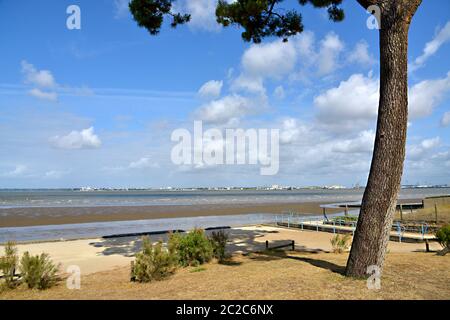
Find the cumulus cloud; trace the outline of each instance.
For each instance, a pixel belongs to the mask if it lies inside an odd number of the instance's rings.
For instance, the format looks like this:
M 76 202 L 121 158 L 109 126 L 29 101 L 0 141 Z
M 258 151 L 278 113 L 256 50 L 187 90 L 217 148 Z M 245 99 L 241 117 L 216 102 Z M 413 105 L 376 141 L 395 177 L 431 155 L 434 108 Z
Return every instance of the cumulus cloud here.
M 120 18 L 124 17 L 128 14 L 129 10 L 129 7 L 128 7 L 130 0 L 114 0 L 113 4 L 114 6 L 115 18 Z
M 143 157 L 139 159 L 139 160 L 131 162 L 129 165 L 129 168 L 134 169 L 155 168 L 157 168 L 159 167 L 158 163 L 153 161 L 148 157 Z
M 446 77 L 441 79 L 424 80 L 414 85 L 410 88 L 409 95 L 409 110 L 411 118 L 417 118 L 427 116 L 431 114 L 433 110 L 442 100 L 447 92 L 450 91 L 450 72 L 448 72 Z
M 439 146 L 441 142 L 440 137 L 436 137 L 432 138 L 423 140 L 418 144 L 407 146 L 407 158 L 410 160 L 418 160 L 425 156 L 427 156 L 430 150 L 435 148 Z
M 418 69 L 424 65 L 426 61 L 438 51 L 441 46 L 450 40 L 450 22 L 449 20 L 443 28 L 439 29 L 431 41 L 427 42 L 425 46 L 421 55 L 415 59 L 413 63 L 410 64 L 410 71 L 414 71 Z
M 217 22 L 215 17 L 215 12 L 217 4 L 217 0 L 179 0 L 173 3 L 173 11 L 176 12 L 188 13 L 191 15 L 191 19 L 188 24 L 189 28 L 196 30 L 213 31 L 218 31 L 222 28 Z
M 357 137 L 353 139 L 347 139 L 341 140 L 336 142 L 332 148 L 333 151 L 341 153 L 369 153 L 373 151 L 373 149 L 375 138 L 375 132 L 372 130 L 366 130 L 359 133 Z
M 356 44 L 354 48 L 350 53 L 348 57 L 348 62 L 351 63 L 357 63 L 361 65 L 370 67 L 371 66 L 375 63 L 375 59 L 373 57 L 369 52 L 368 48 L 369 48 L 368 44 L 365 40 L 361 40 Z
M 98 136 L 94 133 L 94 129 L 95 128 L 91 127 L 80 131 L 75 131 L 77 130 L 71 131 L 68 135 L 62 136 L 56 136 L 50 139 L 54 147 L 64 149 L 78 149 L 99 148 L 101 145 L 101 141 Z
M 45 92 L 38 88 L 34 88 L 29 91 L 29 93 L 30 95 L 40 99 L 52 101 L 57 101 L 57 94 L 54 92 Z
M 368 125 L 369 122 L 376 118 L 378 110 L 379 92 L 379 79 L 372 77 L 370 73 L 367 77 L 361 74 L 353 74 L 347 80 L 341 81 L 338 86 L 327 90 L 314 98 L 314 105 L 317 111 L 317 119 L 322 123 L 337 130 L 345 130 L 353 128 L 357 129 Z M 446 93 L 450 91 L 450 71 L 445 78 L 440 79 L 424 80 L 412 86 L 409 90 L 409 115 L 412 120 L 430 115 L 435 107 L 442 101 Z
M 344 47 L 343 43 L 340 39 L 338 35 L 333 32 L 329 32 L 321 41 L 320 44 L 318 64 L 318 75 L 325 75 L 330 73 L 336 70 L 339 66 L 338 61 L 339 54 L 343 51 Z
M 246 73 L 241 73 L 238 77 L 232 80 L 230 87 L 233 92 L 240 91 L 246 92 L 254 94 L 265 95 L 266 92 L 263 81 L 263 77 L 257 77 L 245 74 Z
M 333 127 L 337 130 L 344 130 L 354 128 L 367 125 L 368 121 L 373 120 L 377 114 L 379 95 L 379 83 L 378 79 L 373 78 L 369 75 L 367 77 L 361 74 L 354 74 L 348 79 L 341 82 L 338 87 L 332 88 L 319 95 L 314 98 L 314 105 L 317 110 L 317 117 L 320 122 L 328 126 Z
M 203 86 L 199 89 L 198 93 L 200 97 L 205 98 L 216 98 L 220 96 L 222 87 L 223 85 L 223 81 L 222 81 L 211 80 L 202 85 Z
M 254 103 L 249 99 L 245 97 L 235 94 L 229 95 L 217 100 L 214 100 L 205 105 L 202 106 L 193 113 L 195 117 L 208 123 L 222 124 L 226 124 L 231 122 L 235 122 L 241 117 L 246 115 L 251 114 L 256 112 L 256 107 Z
M 25 165 L 19 164 L 20 165 L 16 165 L 14 169 L 10 171 L 5 172 L 0 176 L 7 177 L 20 177 L 27 173 L 28 169 L 29 168 Z
M 444 127 L 448 127 L 446 126 L 450 125 L 450 111 L 446 111 L 448 112 L 445 112 L 441 120 L 441 125 Z
M 298 142 L 301 138 L 305 136 L 308 130 L 305 126 L 301 125 L 295 118 L 286 118 L 281 122 L 280 139 L 280 143 L 283 144 L 290 144 L 296 142 Z
M 52 91 L 57 85 L 55 80 L 52 74 L 49 70 L 40 70 L 36 69 L 33 65 L 24 60 L 21 61 L 22 73 L 24 76 L 24 82 L 35 87 L 29 91 L 29 94 L 37 98 L 46 100 L 55 101 L 57 100 L 57 96 L 56 92 Z M 51 90 L 49 91 L 43 91 L 42 89 Z
M 267 43 L 255 44 L 251 45 L 244 53 L 242 57 L 242 65 L 245 72 L 250 75 L 264 77 L 279 77 L 292 71 L 294 67 L 297 58 L 296 51 L 293 44 L 290 42 L 283 42 L 280 40 Z
M 42 88 L 51 88 L 56 86 L 55 80 L 52 74 L 49 70 L 38 70 L 31 64 L 24 60 L 21 63 L 22 68 L 22 72 L 25 78 L 25 82 Z

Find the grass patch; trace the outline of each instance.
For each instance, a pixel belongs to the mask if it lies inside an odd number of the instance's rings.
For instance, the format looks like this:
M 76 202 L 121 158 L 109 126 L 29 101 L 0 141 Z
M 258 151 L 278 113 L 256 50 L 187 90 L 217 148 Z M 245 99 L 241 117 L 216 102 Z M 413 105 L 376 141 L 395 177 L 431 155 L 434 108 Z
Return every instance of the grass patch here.
M 204 271 L 207 269 L 204 267 L 196 267 L 192 269 L 188 272 L 192 273 L 195 273 Z

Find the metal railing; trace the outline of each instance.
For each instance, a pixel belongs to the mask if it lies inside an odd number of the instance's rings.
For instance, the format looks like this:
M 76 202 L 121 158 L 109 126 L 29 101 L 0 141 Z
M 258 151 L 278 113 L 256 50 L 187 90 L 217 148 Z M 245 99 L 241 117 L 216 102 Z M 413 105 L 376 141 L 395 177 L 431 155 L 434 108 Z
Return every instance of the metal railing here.
M 322 217 L 306 217 L 298 213 L 290 211 L 281 214 L 275 215 L 275 224 L 287 226 L 289 228 L 293 227 L 302 229 L 303 231 L 306 224 L 311 228 L 319 232 L 320 226 L 329 226 L 333 231 L 333 233 L 337 233 L 339 230 L 343 230 L 342 227 L 346 227 L 351 229 L 353 236 L 356 228 L 357 221 L 352 221 L 346 220 L 344 215 L 341 220 L 339 216 L 335 216 L 324 223 L 325 219 Z M 401 242 L 405 232 L 415 233 L 419 233 L 424 241 L 426 235 L 430 235 L 430 229 L 428 223 L 424 222 L 417 222 L 414 227 L 414 228 L 403 224 L 397 221 L 392 225 L 392 229 L 396 232 L 400 242 Z

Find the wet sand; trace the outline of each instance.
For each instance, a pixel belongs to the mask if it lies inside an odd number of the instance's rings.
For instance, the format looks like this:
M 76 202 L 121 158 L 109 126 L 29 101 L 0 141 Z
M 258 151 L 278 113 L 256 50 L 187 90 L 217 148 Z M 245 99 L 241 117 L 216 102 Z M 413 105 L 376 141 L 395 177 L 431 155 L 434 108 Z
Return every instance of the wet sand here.
M 319 205 L 327 203 L 321 202 L 305 202 L 303 203 L 270 203 L 260 204 L 198 205 L 156 206 L 121 206 L 99 207 L 46 207 L 24 208 L 14 208 L 0 209 L 0 227 L 15 227 L 45 225 L 66 224 L 98 222 L 153 219 L 186 217 L 205 216 L 232 215 L 256 213 L 280 213 L 288 211 L 294 211 L 299 214 L 312 215 L 322 214 L 323 210 Z M 327 213 L 339 212 L 343 209 L 326 209 Z

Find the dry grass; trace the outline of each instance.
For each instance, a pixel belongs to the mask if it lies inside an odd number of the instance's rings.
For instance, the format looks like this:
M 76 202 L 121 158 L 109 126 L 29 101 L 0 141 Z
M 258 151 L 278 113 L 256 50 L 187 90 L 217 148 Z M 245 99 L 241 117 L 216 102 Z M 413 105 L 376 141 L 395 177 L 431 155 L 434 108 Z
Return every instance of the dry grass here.
M 409 210 L 403 210 L 403 221 L 408 221 L 413 222 L 415 221 L 420 222 L 424 221 L 432 223 L 436 223 L 436 215 L 434 206 L 429 208 L 425 208 L 416 210 L 413 210 L 412 214 Z M 450 223 L 450 205 L 437 205 L 437 217 L 438 225 L 442 225 Z M 395 219 L 400 219 L 400 213 L 398 210 L 395 215 Z
M 0 299 L 450 299 L 450 256 L 439 257 L 432 253 L 392 253 L 388 254 L 380 290 L 376 291 L 367 289 L 366 281 L 348 278 L 342 275 L 348 254 L 286 252 L 271 253 L 253 254 L 247 256 L 235 255 L 232 260 L 225 264 L 210 263 L 200 268 L 187 268 L 179 270 L 176 274 L 165 280 L 146 284 L 133 283 L 129 282 L 129 268 L 125 267 L 110 271 L 100 272 L 82 277 L 81 290 L 68 290 L 64 282 L 53 288 L 45 291 L 31 291 L 22 287 L 0 293 Z

